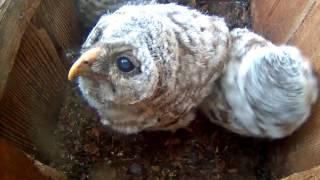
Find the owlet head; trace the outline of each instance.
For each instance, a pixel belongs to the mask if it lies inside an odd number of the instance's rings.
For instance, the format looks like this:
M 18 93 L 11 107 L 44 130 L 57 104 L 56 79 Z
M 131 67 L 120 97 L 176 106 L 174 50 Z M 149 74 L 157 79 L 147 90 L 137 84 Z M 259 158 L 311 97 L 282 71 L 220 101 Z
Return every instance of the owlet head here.
M 127 6 L 110 15 L 106 15 L 102 16 L 97 24 L 92 30 L 83 46 L 82 54 L 78 60 L 74 63 L 69 72 L 68 79 L 72 80 L 79 76 L 79 83 L 82 91 L 93 98 L 100 103 L 111 102 L 118 104 L 133 104 L 143 100 L 153 95 L 159 80 L 159 67 L 163 58 L 157 54 L 161 51 L 167 51 L 171 46 L 163 47 L 162 30 L 163 25 L 158 17 L 144 13 L 143 8 L 141 11 L 133 9 L 134 7 Z

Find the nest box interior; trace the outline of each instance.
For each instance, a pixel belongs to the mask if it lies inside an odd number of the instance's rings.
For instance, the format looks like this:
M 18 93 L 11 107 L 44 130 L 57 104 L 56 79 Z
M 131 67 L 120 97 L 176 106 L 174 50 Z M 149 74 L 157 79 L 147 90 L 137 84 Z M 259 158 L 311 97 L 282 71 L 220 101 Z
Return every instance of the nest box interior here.
M 50 167 L 52 158 L 56 158 L 56 151 L 61 151 L 52 142 L 56 141 L 53 136 L 62 105 L 68 95 L 65 91 L 71 88 L 67 81 L 67 73 L 73 58 L 68 56 L 72 50 L 78 50 L 83 39 L 81 32 L 74 2 L 67 0 L 28 0 L 18 1 L 2 0 L 0 4 L 0 154 L 0 179 L 45 179 L 49 177 L 56 179 L 67 179 L 61 170 Z M 316 0 L 251 0 L 250 5 L 253 30 L 277 44 L 287 43 L 299 47 L 306 56 L 310 58 L 316 71 L 320 72 L 320 16 L 320 2 Z M 307 179 L 311 177 L 315 179 L 320 179 L 320 123 L 320 102 L 313 109 L 312 117 L 306 124 L 290 137 L 276 142 L 272 142 L 272 146 L 268 146 L 268 163 L 273 177 L 287 177 L 287 179 Z M 161 172 L 161 167 L 149 165 L 153 172 Z M 98 136 L 101 131 L 95 129 L 91 132 Z M 230 173 L 235 173 L 238 169 L 229 169 Z M 94 147 L 89 146 L 85 148 L 94 151 Z

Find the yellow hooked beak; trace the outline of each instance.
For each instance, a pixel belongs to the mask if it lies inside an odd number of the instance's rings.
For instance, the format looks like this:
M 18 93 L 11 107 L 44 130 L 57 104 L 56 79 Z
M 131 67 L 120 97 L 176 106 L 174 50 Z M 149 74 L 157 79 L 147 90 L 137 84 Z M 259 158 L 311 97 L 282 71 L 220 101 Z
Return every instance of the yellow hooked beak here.
M 92 70 L 91 71 L 91 66 L 98 58 L 102 52 L 102 49 L 100 48 L 94 48 L 87 51 L 83 54 L 81 55 L 79 59 L 77 59 L 70 69 L 68 75 L 68 80 L 73 80 L 77 77 L 82 75 L 86 75 L 90 73 Z

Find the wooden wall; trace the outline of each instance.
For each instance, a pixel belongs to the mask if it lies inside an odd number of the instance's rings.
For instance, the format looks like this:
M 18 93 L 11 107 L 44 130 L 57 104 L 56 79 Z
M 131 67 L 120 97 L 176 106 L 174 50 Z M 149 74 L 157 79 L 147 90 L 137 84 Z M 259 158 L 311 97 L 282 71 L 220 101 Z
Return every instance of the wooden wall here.
M 67 180 L 67 177 L 63 173 L 43 164 L 38 161 L 31 158 L 31 156 L 25 154 L 25 153 L 18 149 L 9 142 L 4 139 L 0 138 L 0 179 L 3 180 Z
M 6 84 L 8 76 L 13 66 L 15 57 L 19 48 L 20 42 L 25 30 L 34 14 L 41 1 L 42 0 L 32 0 L 18 1 L 18 2 L 6 0 L 2 0 L 0 3 L 0 32 L 1 36 L 0 41 L 0 98 L 2 97 Z
M 311 61 L 316 71 L 320 73 L 320 0 L 252 0 L 251 4 L 253 24 L 254 30 L 277 44 L 286 43 L 293 45 L 298 46 L 302 51 Z M 291 137 L 279 142 L 279 146 L 274 149 L 276 152 L 273 157 L 274 171 L 277 175 L 284 176 L 297 172 L 306 170 L 320 164 L 320 102 L 314 108 L 312 117 L 309 122 L 305 125 L 296 133 Z
M 0 51 L 0 136 L 10 140 L 18 147 L 27 152 L 31 152 L 35 151 L 34 141 L 38 142 L 40 146 L 46 144 L 50 144 L 51 139 L 48 134 L 50 126 L 54 123 L 61 94 L 65 86 L 67 73 L 66 52 L 71 48 L 78 44 L 79 39 L 78 23 L 76 19 L 75 6 L 73 1 L 57 0 L 29 0 L 17 1 L 5 0 L 0 2 L 0 33 L 4 32 L 5 35 L 1 34 L 0 41 L 1 42 Z

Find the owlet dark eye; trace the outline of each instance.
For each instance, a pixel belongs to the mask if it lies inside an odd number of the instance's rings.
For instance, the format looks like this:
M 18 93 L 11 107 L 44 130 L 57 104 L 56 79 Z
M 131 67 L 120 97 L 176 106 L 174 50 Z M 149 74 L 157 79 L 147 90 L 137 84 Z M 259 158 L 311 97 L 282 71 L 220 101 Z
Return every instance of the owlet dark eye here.
M 128 72 L 132 71 L 135 67 L 133 63 L 132 63 L 128 57 L 121 56 L 117 58 L 116 61 L 117 66 L 120 71 L 124 72 Z

